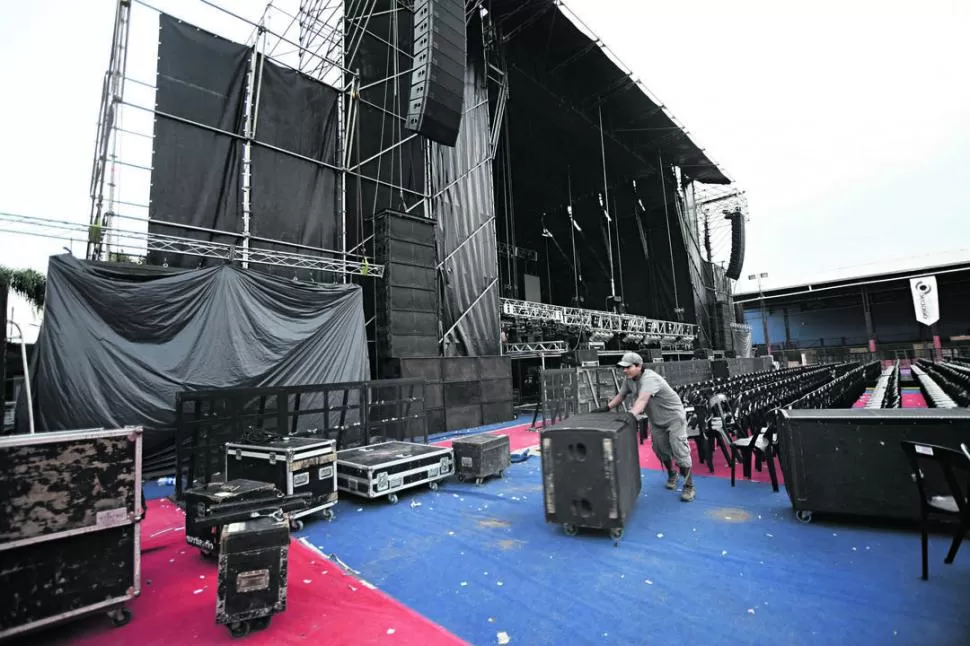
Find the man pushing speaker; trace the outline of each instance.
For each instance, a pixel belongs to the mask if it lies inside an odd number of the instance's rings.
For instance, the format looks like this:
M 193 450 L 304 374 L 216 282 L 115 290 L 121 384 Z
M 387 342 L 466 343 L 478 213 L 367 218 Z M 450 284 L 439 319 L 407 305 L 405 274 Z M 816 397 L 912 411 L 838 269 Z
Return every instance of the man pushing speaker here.
M 643 367 L 643 359 L 638 353 L 629 352 L 624 354 L 617 365 L 623 368 L 626 378 L 617 395 L 604 407 L 596 412 L 606 412 L 620 406 L 627 396 L 633 394 L 635 398 L 629 412 L 640 424 L 645 416 L 653 433 L 652 446 L 654 452 L 667 471 L 666 489 L 676 490 L 679 476 L 673 465 L 675 464 L 684 480 L 681 501 L 692 502 L 696 497 L 691 471 L 692 465 L 685 408 L 678 395 L 659 373 Z

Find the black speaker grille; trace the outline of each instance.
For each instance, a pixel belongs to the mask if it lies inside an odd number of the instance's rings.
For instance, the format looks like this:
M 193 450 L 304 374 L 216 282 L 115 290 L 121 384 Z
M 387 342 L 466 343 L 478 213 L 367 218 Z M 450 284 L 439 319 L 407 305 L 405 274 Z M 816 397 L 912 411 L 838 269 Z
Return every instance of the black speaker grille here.
M 732 243 L 730 261 L 725 273 L 728 278 L 735 280 L 739 279 L 743 267 L 745 254 L 745 224 L 743 215 L 739 213 L 729 216 L 732 227 Z
M 378 352 L 383 357 L 426 357 L 438 354 L 438 301 L 434 221 L 391 211 L 383 211 L 375 217 L 375 236 L 376 260 L 385 266 L 384 277 L 377 282 L 375 310 L 377 327 Z
M 460 128 L 464 103 L 464 82 L 466 58 L 465 0 L 417 0 L 415 6 L 413 40 L 414 69 L 412 73 L 407 128 L 443 145 L 455 146 Z

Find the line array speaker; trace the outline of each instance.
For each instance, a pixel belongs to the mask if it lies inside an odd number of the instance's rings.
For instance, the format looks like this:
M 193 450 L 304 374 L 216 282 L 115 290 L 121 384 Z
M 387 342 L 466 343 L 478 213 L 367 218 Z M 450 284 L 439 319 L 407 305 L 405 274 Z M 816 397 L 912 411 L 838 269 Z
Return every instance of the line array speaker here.
M 745 228 L 744 215 L 739 211 L 737 211 L 725 217 L 731 221 L 732 231 L 732 242 L 730 260 L 725 273 L 727 277 L 733 280 L 739 280 L 744 263 L 745 251 Z
M 452 147 L 456 144 L 462 120 L 466 58 L 465 0 L 416 0 L 415 5 L 413 51 L 414 56 L 409 106 L 406 127 L 440 144 Z
M 384 277 L 378 282 L 376 304 L 378 353 L 383 357 L 424 357 L 437 355 L 439 349 L 438 336 L 438 318 L 436 254 L 433 220 L 421 218 L 386 210 L 375 215 L 375 232 L 376 260 L 384 266 Z

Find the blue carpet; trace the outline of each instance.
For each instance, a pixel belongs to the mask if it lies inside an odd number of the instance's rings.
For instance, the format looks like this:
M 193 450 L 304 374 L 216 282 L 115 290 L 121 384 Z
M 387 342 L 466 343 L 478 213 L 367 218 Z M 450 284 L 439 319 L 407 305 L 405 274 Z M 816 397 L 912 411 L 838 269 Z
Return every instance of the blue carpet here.
M 868 529 L 815 522 L 804 526 L 793 519 L 787 496 L 759 483 L 740 482 L 734 490 L 724 478 L 697 478 L 699 497 L 693 504 L 680 503 L 678 494 L 664 490 L 660 473 L 644 471 L 644 490 L 619 548 L 605 534 L 590 532 L 567 538 L 558 527 L 544 523 L 539 457 L 508 468 L 505 480 L 491 480 L 480 487 L 448 481 L 436 493 L 422 487 L 402 496 L 397 506 L 345 496 L 337 506 L 337 520 L 310 522 L 301 533 L 326 553 L 336 555 L 363 578 L 473 644 L 494 644 L 502 631 L 516 644 L 654 643 L 807 644 L 916 644 L 953 645 L 970 643 L 970 553 L 959 554 L 953 566 L 942 565 L 948 538 L 932 538 L 929 582 L 919 580 L 919 537 L 911 532 Z

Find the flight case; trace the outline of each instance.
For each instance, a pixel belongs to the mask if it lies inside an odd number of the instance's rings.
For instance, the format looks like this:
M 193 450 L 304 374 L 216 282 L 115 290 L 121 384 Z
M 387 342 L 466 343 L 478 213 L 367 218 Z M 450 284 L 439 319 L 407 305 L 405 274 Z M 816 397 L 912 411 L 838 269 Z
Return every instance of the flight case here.
M 237 479 L 226 482 L 217 482 L 184 491 L 185 515 L 185 536 L 187 544 L 200 548 L 201 553 L 207 556 L 216 552 L 219 546 L 221 526 L 202 522 L 211 516 L 252 508 L 257 509 L 269 506 L 279 506 L 283 496 L 272 483 L 243 479 Z
M 291 527 L 295 530 L 302 530 L 303 522 L 297 519 L 320 512 L 326 520 L 332 520 L 334 514 L 331 508 L 338 502 L 335 441 L 327 439 L 283 436 L 262 440 L 245 440 L 240 443 L 226 443 L 226 468 L 227 478 L 245 478 L 273 483 L 286 496 L 310 492 L 309 506 L 305 509 L 290 513 Z
M 454 454 L 451 448 L 404 442 L 393 441 L 339 451 L 337 455 L 338 486 L 340 490 L 370 499 L 386 496 L 391 503 L 397 503 L 397 492 L 428 483 L 431 489 L 437 489 L 437 483 L 454 473 Z
M 120 627 L 132 618 L 125 605 L 140 594 L 140 522 L 144 514 L 141 491 L 142 453 L 142 428 L 132 427 L 115 430 L 97 429 L 40 433 L 0 438 L 0 549 L 0 640 L 104 611 Z
M 290 536 L 285 516 L 280 512 L 269 515 L 225 525 L 220 537 L 216 615 L 216 623 L 227 626 L 234 637 L 244 636 L 252 629 L 262 629 L 268 626 L 273 615 L 285 611 L 287 602 L 287 577 L 288 551 Z
M 451 443 L 457 467 L 457 477 L 459 481 L 474 479 L 477 484 L 481 484 L 485 478 L 496 475 L 501 477 L 505 469 L 511 465 L 510 442 L 508 435 L 493 435 L 485 433 L 456 439 Z

